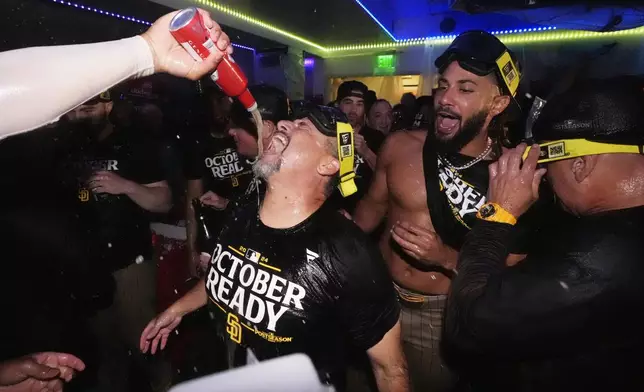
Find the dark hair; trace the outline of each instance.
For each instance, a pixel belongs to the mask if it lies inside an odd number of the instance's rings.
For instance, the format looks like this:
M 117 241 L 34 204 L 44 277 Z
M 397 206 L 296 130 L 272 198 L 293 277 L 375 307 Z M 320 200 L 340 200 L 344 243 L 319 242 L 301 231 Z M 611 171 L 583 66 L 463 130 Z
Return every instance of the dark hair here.
M 424 95 L 419 97 L 416 99 L 417 110 L 419 111 L 424 106 L 428 106 L 426 105 L 432 106 L 434 101 L 433 97 L 428 95 Z
M 386 103 L 391 107 L 393 108 L 391 104 L 388 100 L 382 98 L 375 100 L 371 107 L 375 106 L 377 104 L 382 103 Z

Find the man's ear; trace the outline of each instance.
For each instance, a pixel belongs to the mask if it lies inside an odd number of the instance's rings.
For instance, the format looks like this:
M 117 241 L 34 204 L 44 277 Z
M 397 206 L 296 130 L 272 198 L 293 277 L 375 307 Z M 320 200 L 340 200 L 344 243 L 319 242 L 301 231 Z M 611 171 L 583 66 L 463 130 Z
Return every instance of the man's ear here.
M 340 165 L 339 161 L 335 158 L 329 155 L 323 157 L 320 162 L 317 168 L 318 174 L 325 176 L 332 176 L 336 174 L 340 169 Z
M 596 166 L 599 156 L 597 155 L 588 155 L 590 156 L 585 156 L 574 158 L 571 168 L 574 177 L 577 183 L 582 183 L 593 171 Z
M 511 97 L 507 95 L 499 95 L 494 98 L 491 110 L 490 109 L 490 114 L 493 118 L 494 117 L 502 113 L 509 105 L 511 101 Z
M 110 101 L 105 103 L 105 108 L 108 113 L 112 111 L 114 105 L 113 101 Z

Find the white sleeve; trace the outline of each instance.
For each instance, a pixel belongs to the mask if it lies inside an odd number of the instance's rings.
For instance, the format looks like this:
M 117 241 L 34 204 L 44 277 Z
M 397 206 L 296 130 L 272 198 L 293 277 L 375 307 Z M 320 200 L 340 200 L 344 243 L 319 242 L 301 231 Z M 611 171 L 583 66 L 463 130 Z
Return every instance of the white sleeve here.
M 6 137 L 36 129 L 56 121 L 64 114 L 111 87 L 129 78 L 147 76 L 154 73 L 153 55 L 147 43 L 140 35 L 126 39 L 92 44 L 27 48 L 0 53 L 0 140 Z

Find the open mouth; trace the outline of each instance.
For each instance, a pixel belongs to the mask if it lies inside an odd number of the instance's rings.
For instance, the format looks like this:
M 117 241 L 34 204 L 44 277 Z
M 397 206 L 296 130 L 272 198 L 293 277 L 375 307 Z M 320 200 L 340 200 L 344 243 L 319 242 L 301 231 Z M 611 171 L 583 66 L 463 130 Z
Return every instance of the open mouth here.
M 270 142 L 265 151 L 276 153 L 280 153 L 285 150 L 288 145 L 290 141 L 288 136 L 282 132 L 275 132 L 272 137 Z
M 443 134 L 451 134 L 457 130 L 460 123 L 460 117 L 449 112 L 441 111 L 436 114 L 436 130 Z

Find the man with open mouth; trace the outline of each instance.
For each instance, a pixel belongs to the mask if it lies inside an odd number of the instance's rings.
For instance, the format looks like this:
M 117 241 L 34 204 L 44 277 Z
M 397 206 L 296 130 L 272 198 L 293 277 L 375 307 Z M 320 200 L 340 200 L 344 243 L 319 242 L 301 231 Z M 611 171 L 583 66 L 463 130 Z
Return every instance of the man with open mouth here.
M 408 379 L 400 336 L 400 310 L 392 283 L 379 250 L 358 227 L 325 201 L 338 185 L 343 196 L 356 192 L 353 169 L 353 132 L 345 115 L 337 109 L 299 102 L 293 109 L 295 121 L 280 121 L 254 168 L 255 174 L 266 182 L 266 190 L 261 199 L 251 194 L 247 199 L 231 201 L 222 231 L 217 237 L 205 278 L 190 292 L 149 323 L 141 337 L 141 350 L 155 353 L 158 347 L 164 347 L 169 336 L 183 316 L 207 304 L 219 331 L 224 333 L 230 348 L 229 366 L 246 363 L 243 358 L 249 349 L 257 359 L 264 360 L 295 353 L 305 353 L 310 357 L 325 382 L 334 385 L 339 392 L 345 390 L 348 360 L 356 351 L 368 354 L 380 392 L 408 392 Z
M 436 61 L 440 76 L 434 96 L 435 117 L 429 131 L 417 130 L 396 132 L 387 139 L 380 151 L 375 175 L 367 195 L 361 201 L 354 215 L 355 222 L 368 233 L 375 230 L 383 218 L 387 216 L 386 229 L 380 241 L 380 247 L 387 262 L 402 304 L 403 345 L 408 362 L 411 381 L 415 390 L 445 391 L 452 387 L 454 379 L 445 365 L 439 350 L 443 314 L 460 247 L 476 219 L 479 208 L 485 204 L 488 182 L 488 165 L 500 155 L 501 149 L 503 117 L 517 104 L 514 99 L 521 75 L 513 54 L 494 36 L 482 31 L 470 31 L 460 35 Z M 517 241 L 508 262 L 517 262 L 525 252 Z M 525 232 L 518 238 L 527 238 Z

